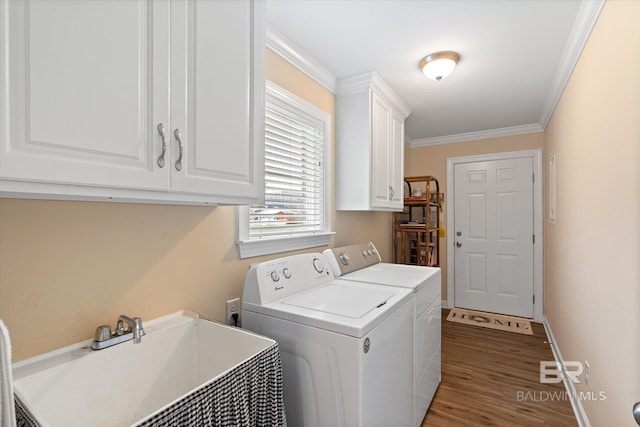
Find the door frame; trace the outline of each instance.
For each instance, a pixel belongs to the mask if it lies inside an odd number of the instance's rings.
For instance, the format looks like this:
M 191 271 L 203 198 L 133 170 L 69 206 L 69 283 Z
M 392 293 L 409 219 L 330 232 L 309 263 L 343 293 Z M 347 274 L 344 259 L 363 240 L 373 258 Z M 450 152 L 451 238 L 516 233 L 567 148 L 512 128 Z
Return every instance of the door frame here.
M 533 290 L 535 301 L 533 307 L 534 321 L 543 322 L 544 297 L 543 292 L 543 193 L 542 149 L 528 150 L 447 158 L 447 183 L 446 198 L 448 202 L 447 209 L 447 219 L 446 224 L 450 227 L 446 237 L 447 257 L 447 308 L 455 308 L 455 260 L 454 239 L 455 198 L 454 165 L 466 163 L 521 158 L 531 158 L 535 177 L 533 188 L 533 227 L 535 238 L 533 253 L 534 260 L 533 273 Z

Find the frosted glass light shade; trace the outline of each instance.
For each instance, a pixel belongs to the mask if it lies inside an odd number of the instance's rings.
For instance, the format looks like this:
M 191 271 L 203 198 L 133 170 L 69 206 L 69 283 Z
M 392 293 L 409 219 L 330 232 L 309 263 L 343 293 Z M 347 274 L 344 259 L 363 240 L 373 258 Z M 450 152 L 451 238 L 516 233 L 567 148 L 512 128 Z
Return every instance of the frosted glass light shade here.
M 449 51 L 439 52 L 426 56 L 420 63 L 420 67 L 426 76 L 434 80 L 438 81 L 452 73 L 460 57 L 458 53 Z

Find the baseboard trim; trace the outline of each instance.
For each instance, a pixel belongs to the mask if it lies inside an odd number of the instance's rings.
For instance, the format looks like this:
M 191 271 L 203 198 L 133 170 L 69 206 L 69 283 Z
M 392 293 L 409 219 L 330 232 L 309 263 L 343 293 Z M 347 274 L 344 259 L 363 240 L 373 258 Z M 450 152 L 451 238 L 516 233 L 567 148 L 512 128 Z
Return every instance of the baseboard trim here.
M 563 358 L 557 345 L 550 326 L 546 317 L 547 316 L 543 316 L 543 325 L 550 343 L 554 357 L 561 367 L 563 381 L 579 426 L 582 427 L 590 427 L 589 421 L 580 400 L 576 398 L 578 395 L 573 383 L 569 378 Z

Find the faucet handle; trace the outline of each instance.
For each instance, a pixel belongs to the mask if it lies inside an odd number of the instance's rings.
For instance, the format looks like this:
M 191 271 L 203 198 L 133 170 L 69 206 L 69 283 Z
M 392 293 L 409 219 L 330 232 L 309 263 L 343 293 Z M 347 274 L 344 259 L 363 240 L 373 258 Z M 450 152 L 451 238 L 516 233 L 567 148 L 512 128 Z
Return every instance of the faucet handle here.
M 96 328 L 96 330 L 94 340 L 96 342 L 100 342 L 105 341 L 111 338 L 111 327 L 108 325 L 101 325 Z
M 132 326 L 127 323 L 123 322 L 120 318 L 117 322 L 115 332 L 118 336 L 131 332 L 131 327 Z

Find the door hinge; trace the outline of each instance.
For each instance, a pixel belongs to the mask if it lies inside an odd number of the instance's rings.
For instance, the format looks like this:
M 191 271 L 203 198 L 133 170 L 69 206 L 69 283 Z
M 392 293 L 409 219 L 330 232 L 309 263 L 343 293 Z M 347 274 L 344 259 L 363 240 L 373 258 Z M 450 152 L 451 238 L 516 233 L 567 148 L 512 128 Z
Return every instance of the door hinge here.
M 532 182 L 535 183 L 535 173 L 533 173 L 532 176 Z
M 533 303 L 535 306 L 535 293 L 533 296 Z
M 534 245 L 535 243 L 535 234 L 532 235 L 532 241 Z

